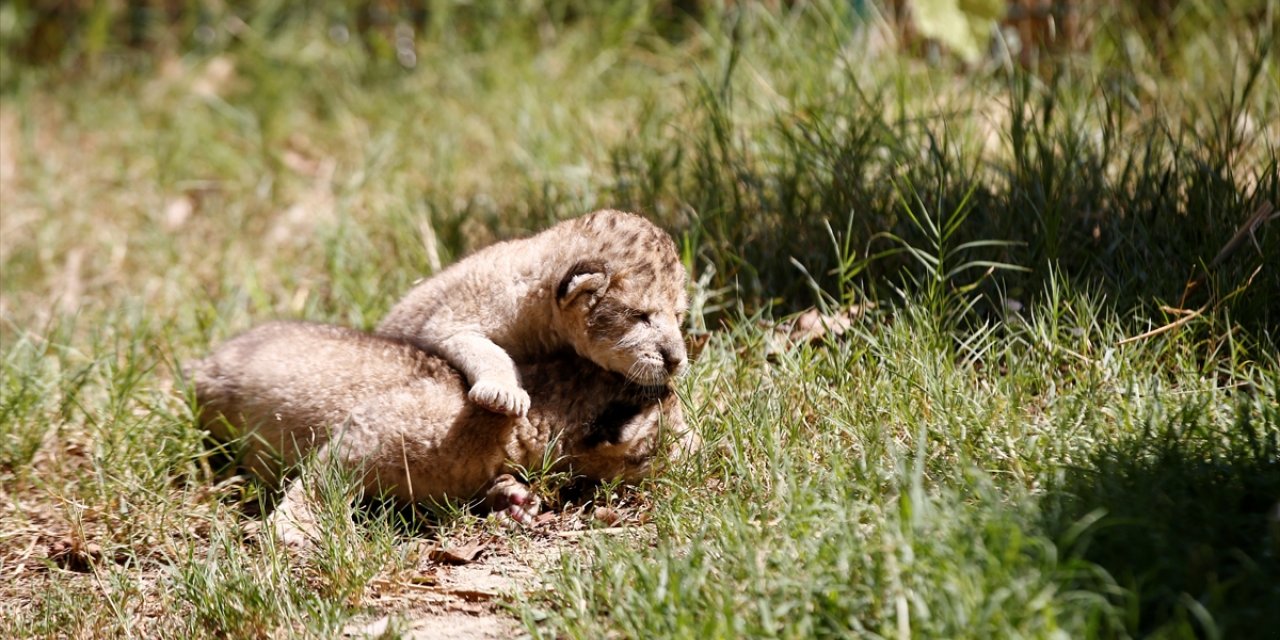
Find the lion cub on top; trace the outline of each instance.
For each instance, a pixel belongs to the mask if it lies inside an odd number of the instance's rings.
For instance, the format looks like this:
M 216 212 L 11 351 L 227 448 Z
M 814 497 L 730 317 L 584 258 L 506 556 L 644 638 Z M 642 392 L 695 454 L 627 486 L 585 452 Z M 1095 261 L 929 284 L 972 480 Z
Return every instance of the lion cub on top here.
M 683 368 L 687 357 L 680 326 L 687 307 L 686 274 L 671 236 L 647 220 L 634 214 L 604 209 L 559 224 L 531 237 L 496 244 L 479 251 L 415 286 L 390 312 L 376 330 L 377 335 L 405 340 L 430 353 L 439 355 L 463 373 L 469 386 L 468 398 L 480 406 L 502 414 L 522 416 L 529 410 L 529 395 L 522 386 L 515 363 L 570 348 L 583 357 L 644 386 L 661 385 Z

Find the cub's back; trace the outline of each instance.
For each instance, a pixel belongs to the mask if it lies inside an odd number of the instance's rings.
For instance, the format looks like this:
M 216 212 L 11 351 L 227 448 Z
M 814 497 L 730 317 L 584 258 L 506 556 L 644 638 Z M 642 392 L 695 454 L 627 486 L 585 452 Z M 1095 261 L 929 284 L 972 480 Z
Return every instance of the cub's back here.
M 201 424 L 216 438 L 227 440 L 252 430 L 272 441 L 342 424 L 350 410 L 372 395 L 409 384 L 430 385 L 424 392 L 435 400 L 422 410 L 433 409 L 443 417 L 456 412 L 463 386 L 461 377 L 443 362 L 405 344 L 373 337 L 355 330 L 342 327 L 296 322 L 274 322 L 257 327 L 222 344 L 209 356 L 192 364 L 188 369 L 200 407 Z

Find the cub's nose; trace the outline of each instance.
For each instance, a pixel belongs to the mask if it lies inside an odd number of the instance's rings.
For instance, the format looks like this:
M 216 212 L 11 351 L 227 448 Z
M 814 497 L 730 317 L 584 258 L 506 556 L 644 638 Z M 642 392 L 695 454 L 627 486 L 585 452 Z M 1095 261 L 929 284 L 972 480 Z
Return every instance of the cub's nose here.
M 663 345 L 659 350 L 663 360 L 665 370 L 670 374 L 674 374 L 682 368 L 686 358 L 684 348 L 678 348 L 674 349 Z

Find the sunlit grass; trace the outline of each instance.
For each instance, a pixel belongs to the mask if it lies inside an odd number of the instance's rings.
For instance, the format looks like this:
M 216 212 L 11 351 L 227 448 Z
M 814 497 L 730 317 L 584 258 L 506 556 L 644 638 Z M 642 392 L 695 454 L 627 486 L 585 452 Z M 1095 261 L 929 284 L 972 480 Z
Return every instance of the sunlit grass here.
M 1280 98 L 1273 33 L 1189 3 L 1172 33 L 1144 41 L 1124 8 L 1100 21 L 1090 48 L 1059 59 L 1046 74 L 1025 74 L 1001 58 L 964 70 L 903 55 L 875 15 L 820 1 L 773 9 L 741 3 L 685 20 L 626 6 L 607 16 L 560 16 L 557 3 L 465 6 L 454 29 L 434 22 L 418 36 L 412 70 L 360 37 L 338 38 L 325 16 L 271 9 L 186 54 L 104 56 L 90 69 L 5 66 L 0 114 L 0 577 L 0 636 L 331 637 L 364 605 L 371 583 L 394 584 L 421 536 L 464 536 L 482 525 L 455 504 L 416 524 L 396 512 L 352 507 L 349 478 L 314 470 L 327 535 L 317 556 L 299 564 L 251 531 L 259 488 L 223 482 L 205 451 L 179 367 L 235 332 L 273 318 L 303 318 L 371 328 L 410 283 L 477 247 L 604 205 L 643 210 L 675 232 L 696 285 L 693 328 L 713 333 L 680 390 L 704 452 L 643 488 L 657 543 L 602 538 L 564 560 L 547 591 L 518 595 L 515 607 L 533 634 L 548 637 L 965 637 L 1260 636 L 1277 625 L 1280 577 L 1280 419 L 1276 407 L 1277 222 L 1263 223 L 1209 271 L 1205 269 L 1253 211 L 1280 198 L 1277 164 Z M 771 324 L 813 304 L 831 312 L 854 303 L 865 311 L 842 336 L 812 344 L 780 344 Z M 1134 336 L 1180 319 L 1179 328 L 1133 341 Z

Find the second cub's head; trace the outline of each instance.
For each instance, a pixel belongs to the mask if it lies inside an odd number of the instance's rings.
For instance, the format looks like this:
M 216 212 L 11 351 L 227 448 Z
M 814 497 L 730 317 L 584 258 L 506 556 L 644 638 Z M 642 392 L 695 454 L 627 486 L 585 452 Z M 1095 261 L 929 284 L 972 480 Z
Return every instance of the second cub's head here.
M 610 227 L 606 217 L 603 225 L 610 233 L 600 235 L 588 258 L 574 262 L 563 273 L 555 293 L 558 318 L 564 335 L 580 355 L 641 385 L 658 385 L 681 373 L 686 366 L 687 357 L 682 328 L 687 306 L 686 273 L 670 236 L 643 218 L 617 212 L 600 212 L 591 216 L 610 214 L 626 217 Z

